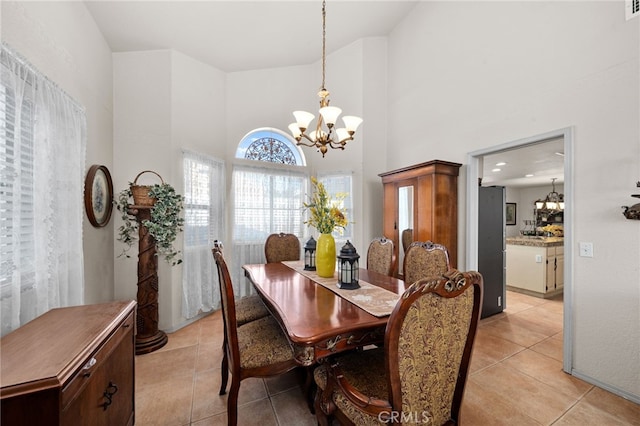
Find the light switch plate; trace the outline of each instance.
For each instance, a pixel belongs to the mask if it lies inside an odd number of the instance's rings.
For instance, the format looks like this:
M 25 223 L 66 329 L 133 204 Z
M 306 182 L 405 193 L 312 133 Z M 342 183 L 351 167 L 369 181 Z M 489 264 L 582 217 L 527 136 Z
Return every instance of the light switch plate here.
M 580 242 L 579 245 L 579 255 L 582 257 L 593 257 L 593 243 L 589 242 Z

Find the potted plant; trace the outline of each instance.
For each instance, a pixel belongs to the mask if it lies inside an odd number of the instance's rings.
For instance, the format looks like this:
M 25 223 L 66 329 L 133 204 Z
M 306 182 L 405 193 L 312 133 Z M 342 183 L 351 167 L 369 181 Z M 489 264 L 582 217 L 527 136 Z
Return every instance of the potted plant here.
M 121 214 L 123 224 L 119 227 L 117 240 L 125 244 L 125 248 L 119 256 L 129 257 L 128 251 L 139 236 L 139 223 L 130 212 L 132 206 L 151 206 L 150 219 L 141 221 L 143 225 L 154 239 L 156 244 L 156 252 L 164 257 L 166 261 L 173 265 L 181 264 L 180 251 L 175 249 L 173 244 L 179 232 L 183 231 L 184 219 L 179 215 L 183 209 L 183 197 L 177 193 L 172 186 L 164 182 L 157 172 L 145 171 L 139 174 L 134 181 L 129 183 L 129 187 L 121 191 L 114 201 L 117 209 Z M 137 185 L 137 179 L 144 172 L 150 172 L 155 174 L 161 179 L 163 183 L 147 186 Z M 138 193 L 141 189 L 144 193 L 141 199 Z

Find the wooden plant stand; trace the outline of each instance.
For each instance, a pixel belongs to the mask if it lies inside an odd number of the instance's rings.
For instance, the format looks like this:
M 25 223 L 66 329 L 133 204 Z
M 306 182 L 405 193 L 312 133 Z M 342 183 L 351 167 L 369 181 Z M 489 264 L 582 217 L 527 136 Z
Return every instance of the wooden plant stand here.
M 137 287 L 137 301 L 138 305 L 136 322 L 137 331 L 135 343 L 135 351 L 136 355 L 152 352 L 164 346 L 168 340 L 166 333 L 158 329 L 158 260 L 155 241 L 141 222 L 150 219 L 152 206 L 146 206 L 130 205 L 128 213 L 135 217 L 139 225 L 139 245 L 137 274 L 138 278 Z

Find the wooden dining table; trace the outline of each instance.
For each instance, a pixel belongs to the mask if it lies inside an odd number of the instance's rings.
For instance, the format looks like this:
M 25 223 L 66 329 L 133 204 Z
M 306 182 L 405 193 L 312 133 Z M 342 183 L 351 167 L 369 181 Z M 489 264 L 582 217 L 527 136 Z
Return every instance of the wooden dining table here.
M 283 263 L 244 264 L 245 276 L 249 279 L 271 312 L 281 325 L 293 347 L 296 360 L 302 366 L 310 366 L 333 354 L 364 346 L 383 342 L 388 315 L 380 316 L 373 315 L 326 287 L 320 284 L 311 277 Z M 400 295 L 405 291 L 404 281 L 375 272 L 360 268 L 359 273 L 360 280 Z

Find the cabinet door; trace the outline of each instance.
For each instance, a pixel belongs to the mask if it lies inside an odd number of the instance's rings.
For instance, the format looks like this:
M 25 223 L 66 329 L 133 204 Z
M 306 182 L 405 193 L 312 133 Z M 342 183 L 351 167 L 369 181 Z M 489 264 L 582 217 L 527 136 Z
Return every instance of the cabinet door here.
M 555 278 L 556 288 L 563 288 L 564 278 L 564 255 L 562 254 L 556 254 L 556 265 Z
M 134 365 L 133 327 L 129 327 L 124 336 L 117 334 L 110 339 L 117 339 L 115 348 L 110 347 L 109 341 L 95 356 L 99 364 L 92 374 L 86 386 L 62 413 L 62 425 L 123 425 L 132 424 L 134 405 L 134 391 L 133 387 Z
M 544 293 L 555 290 L 555 277 L 556 273 L 555 254 L 555 247 L 546 247 L 546 277 L 544 289 Z

